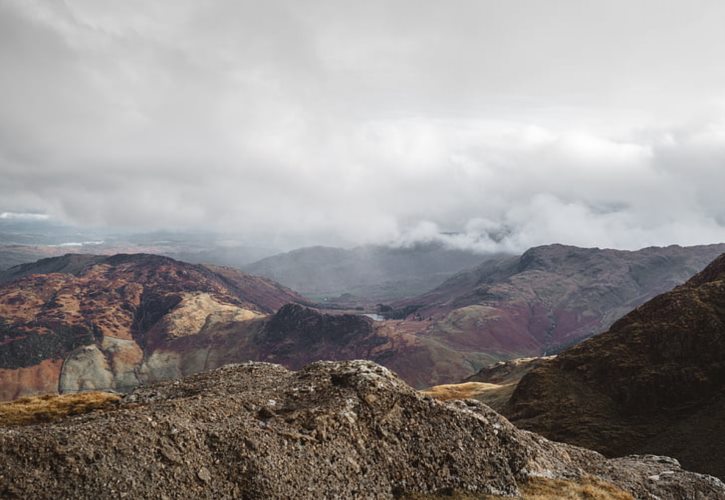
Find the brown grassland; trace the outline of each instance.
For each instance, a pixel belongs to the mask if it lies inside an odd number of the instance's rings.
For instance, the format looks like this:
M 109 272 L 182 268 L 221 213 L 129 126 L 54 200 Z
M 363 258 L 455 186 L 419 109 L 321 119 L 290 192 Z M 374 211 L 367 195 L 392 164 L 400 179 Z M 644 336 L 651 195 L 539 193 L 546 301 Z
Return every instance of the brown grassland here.
M 83 392 L 74 394 L 34 396 L 21 398 L 10 402 L 0 403 L 0 426 L 6 426 L 27 425 L 37 423 L 59 420 L 68 416 L 83 414 L 102 409 L 111 407 L 120 400 L 120 396 L 114 393 L 102 392 Z

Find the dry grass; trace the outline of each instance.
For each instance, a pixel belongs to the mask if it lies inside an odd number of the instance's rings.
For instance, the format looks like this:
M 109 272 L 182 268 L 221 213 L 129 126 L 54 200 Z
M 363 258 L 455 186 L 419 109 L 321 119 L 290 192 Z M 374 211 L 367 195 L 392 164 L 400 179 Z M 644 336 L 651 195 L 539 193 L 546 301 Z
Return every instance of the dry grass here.
M 21 398 L 10 402 L 0 403 L 0 426 L 9 426 L 24 425 L 59 420 L 67 416 L 83 414 L 109 407 L 121 399 L 119 395 L 105 392 L 84 392 L 79 393 L 60 395 L 46 395 Z
M 522 500 L 634 500 L 633 496 L 611 484 L 593 477 L 585 477 L 576 482 L 543 478 L 532 478 L 526 483 L 520 487 L 521 495 L 515 498 Z M 419 494 L 404 496 L 405 500 L 511 500 L 511 497 L 477 494 L 455 491 L 447 494 L 433 494 L 429 495 Z
M 634 500 L 633 496 L 611 484 L 592 477 L 586 477 L 577 482 L 542 478 L 531 478 L 521 489 L 525 500 L 550 500 L 555 499 L 578 500 Z
M 480 382 L 465 382 L 458 384 L 452 384 L 440 385 L 421 391 L 421 393 L 442 401 L 446 401 L 458 399 L 476 399 L 486 404 L 497 411 L 501 411 L 510 398 L 515 388 L 516 384 L 505 384 L 501 385 L 497 384 Z
M 419 392 L 439 400 L 445 401 L 459 399 L 475 398 L 486 392 L 493 390 L 501 389 L 500 385 L 480 382 L 467 382 L 458 384 L 447 384 L 434 386 L 428 389 Z

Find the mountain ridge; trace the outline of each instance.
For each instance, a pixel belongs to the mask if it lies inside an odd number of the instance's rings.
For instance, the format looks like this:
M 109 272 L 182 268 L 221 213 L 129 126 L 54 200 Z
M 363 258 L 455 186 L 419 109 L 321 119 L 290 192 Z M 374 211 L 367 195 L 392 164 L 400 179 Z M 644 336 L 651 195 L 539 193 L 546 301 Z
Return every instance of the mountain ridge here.
M 504 411 L 517 425 L 539 432 L 551 438 L 586 446 L 610 455 L 629 453 L 659 453 L 674 455 L 690 468 L 725 477 L 725 465 L 721 452 L 725 427 L 718 416 L 725 406 L 725 259 L 724 253 L 690 280 L 669 292 L 659 295 L 614 323 L 609 330 L 561 353 L 554 359 L 539 364 L 521 379 Z M 578 409 L 574 414 L 565 410 L 575 403 Z
M 479 263 L 489 256 L 471 251 L 453 249 L 437 243 L 423 243 L 400 247 L 380 245 L 370 245 L 355 247 L 350 249 L 321 246 L 305 247 L 268 257 L 242 267 L 244 271 L 270 278 L 302 293 L 322 301 L 338 302 L 348 296 L 348 301 L 373 303 L 421 293 L 437 285 L 456 272 Z
M 61 392 L 94 388 L 122 388 L 135 385 L 160 368 L 148 365 L 156 348 L 180 336 L 193 335 L 219 324 L 231 321 L 242 323 L 270 314 L 287 302 L 308 302 L 303 297 L 264 278 L 253 277 L 231 269 L 221 269 L 217 272 L 205 266 L 186 264 L 167 257 L 145 254 L 120 254 L 113 256 L 66 256 L 42 260 L 34 265 L 21 265 L 3 274 L 9 281 L 0 284 L 0 399 L 8 399 L 35 392 Z
M 604 330 L 620 317 L 649 299 L 682 283 L 701 270 L 713 259 L 725 251 L 725 243 L 690 247 L 651 247 L 636 251 L 579 248 L 565 245 L 549 245 L 531 248 L 522 255 L 491 258 L 474 269 L 458 273 L 436 288 L 422 295 L 392 303 L 394 309 L 415 308 L 415 316 L 432 320 L 422 335 L 447 343 L 453 348 L 463 350 L 486 346 L 488 350 L 509 358 L 539 356 L 553 353 Z
M 154 255 L 66 256 L 8 270 L 4 275 L 17 280 L 0 284 L 0 317 L 3 321 L 0 349 L 0 376 L 5 391 L 0 397 L 6 399 L 33 392 L 61 392 L 85 388 L 130 388 L 137 384 L 187 375 L 229 363 L 249 360 L 278 362 L 294 369 L 316 360 L 367 358 L 393 369 L 410 384 L 419 388 L 458 381 L 497 361 L 557 351 L 601 329 L 621 311 L 627 311 L 659 291 L 683 280 L 720 246 L 652 248 L 639 253 L 557 246 L 533 248 L 525 257 L 492 256 L 475 271 L 461 273 L 426 295 L 392 304 L 393 319 L 375 321 L 338 310 L 315 310 L 307 299 L 274 282 L 225 267 L 187 264 Z M 335 324 L 339 335 L 309 335 L 308 322 L 318 328 Z M 285 327 L 272 334 L 269 325 L 276 321 Z M 300 304 L 304 309 L 284 308 L 288 302 Z

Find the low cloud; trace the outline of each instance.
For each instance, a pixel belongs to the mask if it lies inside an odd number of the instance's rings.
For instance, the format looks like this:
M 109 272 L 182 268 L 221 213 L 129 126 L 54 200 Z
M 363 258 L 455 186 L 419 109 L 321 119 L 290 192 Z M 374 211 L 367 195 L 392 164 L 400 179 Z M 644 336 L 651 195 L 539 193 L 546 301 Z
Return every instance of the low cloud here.
M 250 243 L 280 247 L 314 244 L 401 243 L 436 240 L 481 251 L 520 251 L 530 246 L 554 242 L 618 248 L 725 241 L 725 121 L 725 68 L 711 63 L 721 59 L 725 38 L 718 22 L 723 5 L 713 1 L 696 28 L 681 27 L 680 16 L 632 6 L 631 19 L 648 19 L 649 32 L 602 6 L 584 12 L 573 1 L 560 17 L 532 1 L 527 16 L 501 2 L 462 2 L 459 8 L 421 8 L 417 2 L 373 2 L 344 9 L 329 2 L 172 2 L 32 1 L 8 0 L 0 4 L 0 175 L 0 210 L 7 214 L 34 211 L 71 224 L 139 229 L 199 229 L 235 234 Z

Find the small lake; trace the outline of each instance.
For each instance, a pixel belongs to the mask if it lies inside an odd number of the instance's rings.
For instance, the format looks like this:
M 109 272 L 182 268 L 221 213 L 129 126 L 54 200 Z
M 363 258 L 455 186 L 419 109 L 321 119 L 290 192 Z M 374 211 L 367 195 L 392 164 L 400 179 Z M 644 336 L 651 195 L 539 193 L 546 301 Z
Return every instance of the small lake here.
M 382 321 L 385 319 L 382 315 L 373 313 L 365 313 L 367 314 L 363 314 L 363 315 L 372 319 L 375 321 Z

